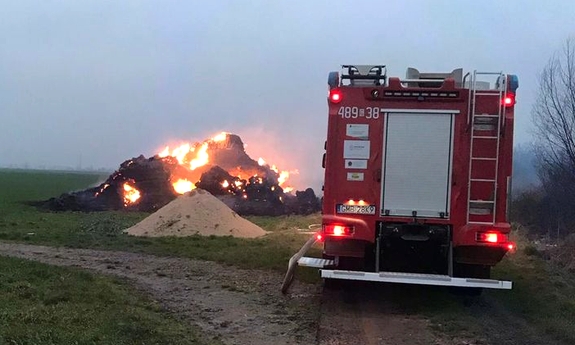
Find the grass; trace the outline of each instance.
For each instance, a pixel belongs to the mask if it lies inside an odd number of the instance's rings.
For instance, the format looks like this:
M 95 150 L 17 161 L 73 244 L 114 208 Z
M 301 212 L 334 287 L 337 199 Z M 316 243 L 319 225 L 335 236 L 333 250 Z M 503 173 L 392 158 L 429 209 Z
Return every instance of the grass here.
M 198 330 L 165 313 L 157 303 L 143 296 L 125 283 L 119 280 L 99 275 L 94 275 L 78 269 L 57 267 L 15 258 L 0 257 L 0 344 L 135 344 L 209 344 L 204 340 L 200 339 Z
M 318 214 L 314 214 L 306 216 L 281 216 L 277 217 L 265 216 L 248 216 L 247 219 L 255 223 L 268 231 L 277 232 L 293 232 L 294 229 L 302 232 L 317 231 L 317 225 L 321 224 L 321 218 Z M 310 230 L 310 225 L 312 226 Z
M 507 260 L 503 261 L 497 268 L 497 273 L 508 278 L 514 282 L 513 292 L 509 294 L 496 295 L 497 300 L 508 310 L 528 321 L 529 324 L 535 326 L 542 334 L 548 334 L 565 343 L 575 344 L 575 276 L 570 272 L 547 260 L 533 249 L 519 230 L 515 234 L 519 250 Z
M 263 268 L 284 271 L 289 257 L 299 249 L 310 235 L 298 234 L 296 228 L 306 228 L 311 223 L 319 222 L 319 216 L 250 217 L 249 219 L 272 233 L 264 238 L 256 239 L 244 239 L 229 237 L 214 237 L 194 236 L 183 238 L 175 238 L 171 237 L 157 238 L 134 237 L 123 234 L 122 230 L 145 218 L 149 214 L 134 212 L 63 212 L 59 213 L 43 212 L 25 204 L 26 201 L 40 200 L 59 195 L 63 192 L 87 187 L 101 180 L 102 176 L 90 174 L 13 171 L 0 171 L 0 240 L 44 245 L 113 250 L 123 250 L 161 255 L 170 255 L 215 261 L 245 268 Z
M 283 273 L 288 259 L 307 239 L 309 235 L 298 234 L 297 229 L 306 229 L 308 225 L 320 222 L 319 215 L 303 217 L 248 217 L 252 221 L 272 233 L 259 239 L 243 239 L 228 237 L 146 238 L 133 237 L 122 234 L 121 230 L 136 223 L 148 215 L 142 213 L 120 212 L 80 213 L 76 212 L 50 213 L 40 212 L 22 202 L 45 199 L 70 190 L 84 188 L 97 182 L 102 176 L 86 174 L 74 174 L 0 171 L 0 240 L 4 240 L 35 244 L 130 251 L 210 260 L 245 268 L 273 269 Z M 507 323 L 506 318 L 526 321 L 517 325 L 518 331 L 509 336 L 516 336 L 522 332 L 535 332 L 566 343 L 575 343 L 575 277 L 566 271 L 549 263 L 520 237 L 516 241 L 520 244 L 517 253 L 510 255 L 494 269 L 494 277 L 514 281 L 513 291 L 486 291 L 483 298 L 471 299 L 450 294 L 447 289 L 415 286 L 403 286 L 390 294 L 392 300 L 396 300 L 411 313 L 420 313 L 431 318 L 433 329 L 455 336 L 468 335 L 472 337 L 493 337 L 490 327 L 499 323 Z M 317 281 L 317 271 L 301 269 L 297 273 L 302 280 Z M 43 309 L 33 309 L 33 317 L 42 319 Z M 30 283 L 30 289 L 37 289 L 36 283 Z M 0 314 L 0 320 L 6 320 L 6 314 Z M 34 344 L 32 340 L 19 342 Z M 500 342 L 501 338 L 490 341 Z M 315 254 L 320 253 L 316 247 Z
M 416 312 L 422 313 L 431 319 L 433 328 L 443 334 L 447 333 L 455 337 L 468 336 L 474 338 L 481 338 L 490 343 L 505 343 L 511 339 L 516 340 L 511 344 L 520 343 L 519 335 L 525 339 L 536 338 L 536 343 L 549 344 L 575 344 L 575 275 L 544 259 L 543 255 L 536 253 L 520 231 L 515 230 L 514 236 L 518 246 L 517 252 L 509 254 L 494 268 L 492 276 L 496 279 L 513 280 L 513 289 L 509 291 L 495 290 L 485 290 L 482 297 L 457 296 L 447 293 L 447 289 L 426 288 L 418 291 L 410 302 Z M 526 339 L 526 343 L 532 343 Z
M 160 307 L 117 280 L 68 268 L 54 267 L 24 260 L 0 257 L 0 344 L 202 344 L 195 330 L 161 311 Z M 97 174 L 0 170 L 0 240 L 44 245 L 131 251 L 211 260 L 247 268 L 266 268 L 284 271 L 289 257 L 306 241 L 308 235 L 299 235 L 294 231 L 298 224 L 307 225 L 307 218 L 281 217 L 278 223 L 267 217 L 256 217 L 251 220 L 274 232 L 263 239 L 241 239 L 229 237 L 151 238 L 133 237 L 123 234 L 122 230 L 142 220 L 148 214 L 132 212 L 99 212 L 95 213 L 73 212 L 41 212 L 24 202 L 47 199 L 68 191 L 87 188 L 105 178 Z

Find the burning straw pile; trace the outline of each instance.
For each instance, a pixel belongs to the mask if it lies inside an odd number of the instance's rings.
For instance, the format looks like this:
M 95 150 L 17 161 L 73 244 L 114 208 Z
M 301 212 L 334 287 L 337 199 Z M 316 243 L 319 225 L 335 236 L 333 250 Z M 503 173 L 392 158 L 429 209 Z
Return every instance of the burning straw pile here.
M 198 188 L 206 190 L 221 200 L 240 215 L 261 215 L 306 214 L 319 211 L 319 201 L 311 188 L 291 194 L 291 188 L 285 185 L 290 172 L 278 170 L 275 166 L 266 164 L 261 157 L 257 162 L 246 154 L 242 140 L 239 136 L 223 132 L 217 136 L 199 143 L 183 145 L 172 150 L 168 147 L 161 153 L 149 158 L 142 156 L 125 161 L 106 181 L 99 186 L 82 191 L 66 193 L 57 198 L 53 198 L 41 203 L 41 207 L 55 211 L 73 210 L 78 211 L 133 210 L 150 212 L 159 209 L 180 195 Z

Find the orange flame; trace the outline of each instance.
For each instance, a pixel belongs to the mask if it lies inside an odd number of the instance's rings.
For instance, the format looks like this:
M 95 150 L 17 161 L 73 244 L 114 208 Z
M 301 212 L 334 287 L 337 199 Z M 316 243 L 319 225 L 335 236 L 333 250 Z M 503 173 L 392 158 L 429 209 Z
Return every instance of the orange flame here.
M 197 187 L 191 182 L 185 179 L 180 179 L 172 184 L 175 192 L 179 194 L 183 194 L 187 192 L 191 191 Z
M 185 143 L 172 149 L 167 145 L 158 155 L 162 158 L 170 156 L 176 159 L 180 164 L 193 171 L 210 163 L 210 159 L 208 151 L 210 143 L 216 143 L 224 141 L 228 138 L 229 133 L 225 132 L 221 132 L 200 144 L 195 144 Z M 281 171 L 274 165 L 270 166 L 261 156 L 257 161 L 260 166 L 265 166 L 278 174 L 278 185 L 282 188 L 284 192 L 288 193 L 294 189 L 285 185 L 290 175 L 290 171 Z M 179 175 L 178 180 L 172 183 L 175 192 L 181 194 L 189 192 L 197 187 L 189 180 L 189 176 L 185 179 L 186 175 Z M 228 181 L 221 182 L 222 188 L 227 188 L 231 186 L 236 190 L 243 190 L 244 186 L 243 182 L 236 180 L 232 182 Z M 233 175 L 237 174 L 238 179 L 250 180 L 250 176 L 241 176 L 241 169 L 236 172 L 229 172 Z M 253 183 L 263 184 L 263 178 L 253 175 Z
M 103 192 L 104 192 L 104 190 L 108 188 L 111 185 L 107 183 L 105 183 L 98 192 L 96 192 L 94 196 L 97 196 Z
M 136 203 L 141 196 L 140 191 L 138 190 L 127 182 L 126 181 L 123 185 L 123 189 L 124 191 L 123 195 L 124 203 L 125 206 Z
M 203 143 L 199 151 L 196 156 L 196 158 L 192 159 L 190 163 L 190 170 L 194 170 L 199 167 L 206 165 L 209 161 L 209 156 L 207 152 L 208 147 L 208 143 Z
M 278 178 L 278 185 L 282 188 L 285 193 L 288 193 L 294 190 L 294 188 L 290 186 L 285 186 L 285 184 L 289 178 L 290 174 L 290 171 L 281 170 L 281 171 L 278 169 L 276 165 L 270 165 L 272 166 L 267 166 L 273 171 L 279 175 Z M 261 166 L 267 165 L 267 164 L 264 159 L 260 157 L 258 160 L 258 164 Z M 297 174 L 299 173 L 296 169 L 295 171 L 291 172 Z
M 165 149 L 158 154 L 160 158 L 163 158 L 169 156 L 170 154 L 169 146 L 166 146 Z
M 187 160 L 187 156 L 196 149 L 192 147 L 191 148 L 189 144 L 182 144 L 181 146 L 174 148 L 176 149 L 170 150 L 170 146 L 166 146 L 166 147 L 163 151 L 158 154 L 160 158 L 163 158 L 169 156 L 176 158 L 180 164 L 185 164 Z
M 282 171 L 279 173 L 278 182 L 278 183 L 280 186 L 286 182 L 290 175 L 288 171 Z
M 191 145 L 187 144 L 184 144 L 174 150 L 171 155 L 177 159 L 180 164 L 183 164 L 186 160 L 186 158 L 189 153 L 194 151 L 195 150 L 189 146 Z
M 208 148 L 208 142 L 204 142 L 199 147 L 192 146 L 188 143 L 183 144 L 171 150 L 169 146 L 167 146 L 158 154 L 160 158 L 163 158 L 169 156 L 176 158 L 178 160 L 179 164 L 187 166 L 190 170 L 194 170 L 209 163 L 209 156 L 207 152 Z M 220 142 L 226 140 L 228 133 L 223 132 L 209 139 L 214 142 Z
M 213 141 L 216 142 L 220 142 L 226 140 L 228 133 L 226 132 L 221 132 L 221 133 L 217 135 L 210 139 Z

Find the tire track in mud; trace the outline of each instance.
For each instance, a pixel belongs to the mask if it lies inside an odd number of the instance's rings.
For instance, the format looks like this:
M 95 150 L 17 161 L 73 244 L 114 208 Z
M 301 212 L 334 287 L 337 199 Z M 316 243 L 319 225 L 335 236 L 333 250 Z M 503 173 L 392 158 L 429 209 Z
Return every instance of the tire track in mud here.
M 451 294 L 443 287 L 430 287 L 413 285 L 383 284 L 364 282 L 345 282 L 339 290 L 324 289 L 320 305 L 321 310 L 318 328 L 318 345 L 362 344 L 367 345 L 529 345 L 568 345 L 543 332 L 523 317 L 508 310 L 496 298 L 498 293 L 512 293 L 508 291 L 497 291 L 485 292 L 483 296 L 473 297 Z M 434 324 L 422 315 L 435 315 L 439 315 Z M 445 314 L 443 308 L 448 308 Z
M 78 267 L 126 279 L 179 317 L 202 330 L 206 338 L 217 338 L 225 344 L 249 345 L 290 344 L 347 345 L 486 345 L 561 344 L 535 330 L 526 320 L 510 312 L 488 295 L 481 298 L 465 307 L 466 321 L 486 331 L 483 335 L 455 332 L 443 333 L 423 315 L 420 306 L 433 296 L 429 288 L 364 282 L 345 282 L 342 289 L 323 289 L 318 285 L 304 284 L 296 280 L 287 296 L 280 293 L 282 275 L 272 271 L 240 269 L 211 262 L 180 258 L 163 257 L 127 252 L 60 248 L 0 242 L 0 255 L 24 258 L 53 265 Z M 437 308 L 437 303 L 430 303 Z
M 325 289 L 321 297 L 321 310 L 318 331 L 318 345 L 327 345 L 359 344 L 372 345 L 408 345 L 452 344 L 435 335 L 430 329 L 428 320 L 420 316 L 411 314 L 389 299 L 390 297 L 385 286 L 371 283 L 353 282 L 342 283 L 341 289 Z
M 162 257 L 128 252 L 62 248 L 20 244 L 0 243 L 0 255 L 23 258 L 59 266 L 69 266 L 82 268 L 127 279 L 137 288 L 161 303 L 166 309 L 179 315 L 192 324 L 197 326 L 210 337 L 218 338 L 226 344 L 248 345 L 289 344 L 318 344 L 322 345 L 357 344 L 434 344 L 426 321 L 419 317 L 402 314 L 401 310 L 396 310 L 374 289 L 358 284 L 359 290 L 322 291 L 319 285 L 301 284 L 296 279 L 287 296 L 280 294 L 281 275 L 268 271 L 239 269 L 210 262 L 179 258 Z
M 316 340 L 317 314 L 313 311 L 319 309 L 318 286 L 295 282 L 289 295 L 284 297 L 280 292 L 281 276 L 275 272 L 239 269 L 211 262 L 179 258 L 162 257 L 126 252 L 60 248 L 31 245 L 0 243 L 0 255 L 28 259 L 53 265 L 78 267 L 127 279 L 139 290 L 149 295 L 167 309 L 203 331 L 207 338 L 217 338 L 225 344 L 244 345 L 295 344 L 313 344 Z

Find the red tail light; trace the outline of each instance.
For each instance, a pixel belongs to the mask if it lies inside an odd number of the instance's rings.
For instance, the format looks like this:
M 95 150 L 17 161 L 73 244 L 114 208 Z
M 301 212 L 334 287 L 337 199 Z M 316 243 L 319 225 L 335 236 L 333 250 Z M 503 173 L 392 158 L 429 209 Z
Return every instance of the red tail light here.
M 488 231 L 486 232 L 476 232 L 476 240 L 477 242 L 493 244 L 497 246 L 502 246 L 509 251 L 515 251 L 515 245 L 513 242 L 509 242 L 508 234 L 504 234 L 496 231 Z
M 354 231 L 354 227 L 350 226 L 331 224 L 324 224 L 323 227 L 323 233 L 327 236 L 333 236 L 338 237 L 349 236 L 353 235 Z
M 476 239 L 478 242 L 493 243 L 507 243 L 508 241 L 508 235 L 497 232 L 489 231 L 491 232 L 478 232 L 476 235 Z
M 334 103 L 336 104 L 341 102 L 343 97 L 343 95 L 340 89 L 334 88 L 336 89 L 330 89 L 328 99 L 329 97 L 330 102 Z
M 515 94 L 511 93 L 506 93 L 502 101 L 502 105 L 506 107 L 510 107 L 515 105 L 516 101 L 515 98 Z

